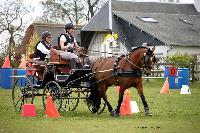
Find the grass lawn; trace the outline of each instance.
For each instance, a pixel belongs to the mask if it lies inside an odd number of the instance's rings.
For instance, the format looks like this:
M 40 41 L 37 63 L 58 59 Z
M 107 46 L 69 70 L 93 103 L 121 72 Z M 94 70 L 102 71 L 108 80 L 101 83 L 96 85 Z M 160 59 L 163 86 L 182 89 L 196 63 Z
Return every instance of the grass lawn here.
M 11 90 L 0 89 L 0 133 L 21 133 L 25 132 L 30 133 L 40 133 L 44 132 L 51 133 L 106 133 L 123 133 L 144 132 L 153 133 L 157 132 L 170 133 L 200 133 L 200 82 L 196 82 L 190 86 L 191 95 L 181 95 L 179 90 L 170 90 L 171 94 L 159 94 L 160 90 L 163 84 L 163 80 L 150 80 L 150 83 L 144 82 L 144 92 L 148 103 L 153 114 L 153 117 L 145 116 L 142 103 L 135 89 L 133 88 L 130 89 L 131 93 L 131 99 L 136 101 L 141 112 L 133 115 L 116 118 L 110 117 L 107 109 L 100 115 L 93 115 L 88 109 L 85 103 L 81 100 L 76 110 L 72 112 L 60 112 L 61 116 L 60 118 L 44 118 L 44 110 L 42 106 L 42 101 L 41 97 L 36 97 L 35 101 L 37 110 L 37 116 L 30 118 L 25 118 L 14 112 L 14 108 L 12 104 L 11 97 Z M 118 96 L 115 87 L 110 87 L 107 93 L 112 105 L 116 107 Z

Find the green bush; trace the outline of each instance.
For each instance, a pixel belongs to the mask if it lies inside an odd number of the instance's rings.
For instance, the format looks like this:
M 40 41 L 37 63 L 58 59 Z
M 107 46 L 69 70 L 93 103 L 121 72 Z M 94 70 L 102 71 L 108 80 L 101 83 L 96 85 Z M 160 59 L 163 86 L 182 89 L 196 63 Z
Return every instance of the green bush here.
M 182 54 L 179 52 L 177 52 L 174 54 L 166 57 L 165 62 L 171 64 L 176 67 L 187 68 L 189 68 L 191 63 L 194 64 L 195 61 L 196 63 L 196 58 L 192 56 L 187 54 L 188 53 Z

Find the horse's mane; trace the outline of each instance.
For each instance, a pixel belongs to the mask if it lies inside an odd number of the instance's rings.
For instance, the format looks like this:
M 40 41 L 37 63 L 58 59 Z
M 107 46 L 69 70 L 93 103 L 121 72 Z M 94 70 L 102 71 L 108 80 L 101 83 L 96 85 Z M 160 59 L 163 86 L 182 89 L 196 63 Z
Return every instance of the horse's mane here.
M 140 46 L 142 47 L 137 47 L 131 50 L 130 52 L 133 52 L 141 48 L 144 48 L 149 49 L 146 47 Z

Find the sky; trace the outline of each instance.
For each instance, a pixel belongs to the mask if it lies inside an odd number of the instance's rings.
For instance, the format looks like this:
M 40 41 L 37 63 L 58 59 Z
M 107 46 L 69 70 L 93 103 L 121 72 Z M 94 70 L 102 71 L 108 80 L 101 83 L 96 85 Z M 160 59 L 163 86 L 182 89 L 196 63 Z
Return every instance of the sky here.
M 27 16 L 30 15 L 31 19 L 28 23 L 31 24 L 34 20 L 36 17 L 41 16 L 43 15 L 42 11 L 42 7 L 41 4 L 38 4 L 43 0 L 24 0 L 24 4 L 28 5 L 32 5 L 34 7 L 34 11 L 27 15 Z
M 34 20 L 38 17 L 41 17 L 43 15 L 42 10 L 42 5 L 38 3 L 42 2 L 40 1 L 46 1 L 44 0 L 23 0 L 24 2 L 24 4 L 28 5 L 32 5 L 34 7 L 34 11 L 29 14 L 28 13 L 25 17 L 24 15 L 24 19 L 28 21 L 27 23 L 28 25 L 32 24 Z M 194 3 L 194 0 L 180 0 L 181 3 Z M 157 2 L 161 0 L 142 0 L 140 1 L 153 2 Z M 1 0 L 1 2 L 2 2 L 7 0 Z M 136 0 L 138 1 L 140 0 Z
M 25 5 L 26 4 L 29 4 L 35 7 L 35 11 L 30 14 L 33 16 L 33 19 L 37 17 L 38 16 L 42 16 L 42 6 L 38 3 L 43 0 L 24 0 Z M 194 0 L 180 0 L 181 3 L 194 3 Z M 143 0 L 141 1 L 153 2 L 151 1 L 156 1 L 156 2 L 160 0 Z

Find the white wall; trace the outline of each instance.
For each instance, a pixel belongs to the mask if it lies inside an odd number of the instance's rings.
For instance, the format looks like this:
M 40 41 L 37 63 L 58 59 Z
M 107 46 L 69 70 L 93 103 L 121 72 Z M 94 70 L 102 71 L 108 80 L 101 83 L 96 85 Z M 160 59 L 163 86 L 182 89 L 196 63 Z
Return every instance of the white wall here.
M 200 0 L 194 0 L 194 5 L 198 12 L 200 12 Z
M 200 55 L 200 47 L 188 47 L 174 46 L 169 52 L 168 54 L 170 55 L 171 54 L 175 54 L 173 53 L 179 52 L 183 54 L 186 53 L 192 55 Z
M 163 57 L 166 57 L 167 55 L 171 55 L 177 52 L 179 52 L 183 54 L 186 53 L 192 55 L 199 55 L 200 57 L 200 47 L 191 47 L 175 46 L 171 47 L 166 45 L 167 46 L 156 46 L 155 49 L 155 55 L 159 55 L 157 56 L 163 55 Z
M 155 51 L 154 52 L 157 57 L 166 57 L 167 55 L 168 50 L 170 50 L 170 47 L 166 45 L 167 46 L 157 46 L 155 47 Z
M 173 47 L 167 46 L 156 46 L 155 48 L 155 52 L 154 52 L 156 57 L 160 59 L 162 59 L 169 55 L 175 54 L 176 52 L 180 52 L 182 54 L 186 53 L 190 55 L 197 55 L 197 60 L 200 61 L 200 47 L 190 47 L 174 46 Z
M 112 54 L 108 54 L 108 53 L 112 53 L 115 54 L 115 53 L 120 55 L 121 54 L 126 54 L 128 52 L 126 47 L 124 46 L 122 42 L 119 41 L 118 43 L 119 47 L 119 49 L 117 48 L 110 48 L 109 45 L 102 44 L 105 38 L 106 33 L 104 33 L 96 32 L 93 37 L 91 41 L 91 43 L 88 48 L 89 53 L 88 51 L 89 56 L 95 56 L 97 58 L 102 57 L 106 57 L 113 56 Z M 92 51 L 98 51 L 105 52 L 107 53 L 94 52 Z
M 91 56 L 95 56 L 97 58 L 101 57 L 105 57 L 112 56 L 112 54 L 107 54 L 95 52 L 92 51 L 99 51 L 103 52 L 112 53 L 127 54 L 125 53 L 129 52 L 125 46 L 122 42 L 118 43 L 120 46 L 120 47 L 119 51 L 116 52 L 111 48 L 107 45 L 102 45 L 103 40 L 104 42 L 105 37 L 105 33 L 102 33 L 96 32 L 93 37 L 89 46 L 88 50 L 89 50 L 88 54 Z M 155 48 L 155 52 L 154 52 L 156 57 L 158 58 L 162 58 L 168 56 L 166 55 L 171 55 L 177 52 L 179 52 L 183 54 L 186 53 L 192 55 L 198 55 L 200 58 L 200 47 L 191 47 L 175 46 L 171 47 L 166 45 L 164 46 L 156 46 Z

